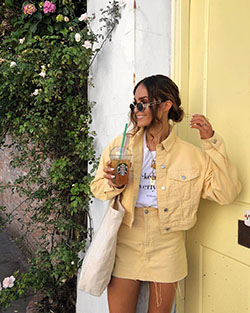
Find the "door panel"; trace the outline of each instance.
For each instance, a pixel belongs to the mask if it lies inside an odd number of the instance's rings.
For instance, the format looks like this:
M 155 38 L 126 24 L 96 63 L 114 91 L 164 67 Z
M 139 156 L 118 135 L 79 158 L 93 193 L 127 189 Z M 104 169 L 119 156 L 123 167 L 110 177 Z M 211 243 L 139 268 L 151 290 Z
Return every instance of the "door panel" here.
M 227 151 L 231 159 L 238 168 L 243 186 L 243 191 L 233 204 L 226 206 L 222 206 L 209 201 L 201 201 L 197 224 L 193 229 L 187 232 L 187 249 L 189 265 L 189 274 L 185 284 L 185 313 L 250 313 L 250 249 L 238 245 L 238 219 L 244 219 L 244 210 L 250 210 L 250 163 L 249 159 L 250 151 L 250 0 L 190 0 L 189 64 L 188 99 L 185 105 L 188 120 L 194 112 L 204 114 L 208 117 L 215 129 L 225 140 Z M 183 129 L 180 129 L 180 134 L 187 140 L 199 145 L 200 143 L 198 131 L 186 127 L 187 123 L 183 123 Z

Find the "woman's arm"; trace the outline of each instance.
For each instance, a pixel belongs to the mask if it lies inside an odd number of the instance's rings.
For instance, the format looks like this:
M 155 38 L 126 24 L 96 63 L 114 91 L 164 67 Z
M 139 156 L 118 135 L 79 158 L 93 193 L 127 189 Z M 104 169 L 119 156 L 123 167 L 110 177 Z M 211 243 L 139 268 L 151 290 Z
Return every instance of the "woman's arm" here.
M 232 202 L 237 196 L 241 190 L 241 184 L 238 178 L 237 170 L 230 160 L 227 156 L 225 147 L 223 139 L 217 134 L 213 130 L 212 126 L 206 118 L 202 115 L 194 114 L 191 120 L 190 125 L 191 128 L 195 128 L 199 130 L 202 141 L 203 147 L 206 153 L 205 157 L 206 159 L 206 169 L 203 187 L 202 192 L 202 198 L 212 200 L 217 202 L 220 204 L 228 204 Z
M 202 198 L 212 200 L 217 202 L 222 205 L 231 203 L 237 197 L 241 190 L 241 184 L 239 180 L 236 168 L 227 156 L 223 139 L 219 135 L 215 133 L 214 136 L 208 139 L 202 140 L 203 147 L 206 153 L 207 159 L 207 166 L 202 193 Z
M 115 185 L 112 182 L 112 170 L 110 162 L 110 157 L 109 157 L 112 147 L 116 145 L 115 142 L 118 140 L 113 140 L 109 146 L 105 149 L 101 157 L 97 172 L 95 177 L 93 181 L 91 182 L 90 187 L 92 192 L 95 197 L 101 200 L 108 200 L 113 198 L 124 190 L 125 186 L 121 186 Z

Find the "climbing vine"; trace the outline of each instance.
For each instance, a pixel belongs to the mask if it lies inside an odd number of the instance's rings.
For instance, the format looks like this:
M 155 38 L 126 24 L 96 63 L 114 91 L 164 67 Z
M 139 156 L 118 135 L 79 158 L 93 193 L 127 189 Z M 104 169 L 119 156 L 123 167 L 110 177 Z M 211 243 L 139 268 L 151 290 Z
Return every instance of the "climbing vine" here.
M 93 172 L 97 165 L 93 144 L 95 133 L 89 129 L 92 119 L 91 111 L 94 104 L 88 101 L 87 92 L 90 66 L 106 41 L 111 39 L 112 33 L 120 18 L 120 6 L 118 1 L 110 1 L 107 7 L 101 10 L 100 28 L 99 33 L 93 32 L 91 25 L 96 16 L 86 14 L 86 1 L 75 0 L 25 1 L 5 0 L 0 6 L 0 130 L 1 149 L 10 151 L 11 160 L 9 166 L 19 174 L 16 180 L 1 185 L 1 192 L 9 190 L 14 194 L 18 194 L 21 200 L 20 204 L 10 212 L 3 205 L 1 209 L 1 227 L 14 220 L 25 226 L 26 235 L 34 231 L 40 234 L 39 247 L 30 261 L 29 269 L 25 273 L 18 271 L 4 281 L 0 286 L 0 306 L 6 309 L 13 300 L 41 291 L 43 295 L 43 300 L 40 306 L 40 312 L 71 312 L 75 311 L 76 293 L 76 276 L 81 263 L 79 252 L 84 250 L 88 229 L 89 204 L 92 199 L 89 186 Z M 21 219 L 18 214 L 20 208 L 24 209 Z M 93 170 L 88 172 L 89 164 Z

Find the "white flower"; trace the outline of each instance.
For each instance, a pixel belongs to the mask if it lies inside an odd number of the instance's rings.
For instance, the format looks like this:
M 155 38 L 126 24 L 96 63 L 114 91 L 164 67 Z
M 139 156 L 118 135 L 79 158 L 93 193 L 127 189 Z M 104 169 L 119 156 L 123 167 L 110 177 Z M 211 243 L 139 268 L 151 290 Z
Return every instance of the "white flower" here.
M 46 75 L 46 73 L 43 69 L 39 74 L 40 76 L 44 78 Z
M 12 288 L 14 285 L 15 277 L 13 276 L 9 276 L 11 277 L 6 277 L 3 281 L 3 288 Z
M 39 89 L 35 89 L 35 90 L 31 95 L 35 96 L 39 94 Z
M 23 44 L 25 40 L 25 37 L 21 38 L 23 39 L 19 39 L 20 44 Z
M 46 67 L 47 66 L 43 65 L 41 67 L 41 73 L 40 71 L 39 75 L 44 78 L 46 75 Z
M 82 14 L 79 18 L 79 21 L 85 21 L 89 18 L 88 17 L 87 13 Z
M 65 15 L 64 20 L 67 24 L 69 22 L 69 18 L 66 16 Z
M 86 48 L 86 49 L 90 49 L 91 47 L 92 46 L 90 41 L 86 40 L 85 42 L 84 40 L 84 44 L 82 46 Z
M 16 66 L 17 65 L 16 62 L 12 61 L 10 64 L 10 66 L 11 68 Z
M 76 263 L 73 261 L 72 260 L 71 265 L 74 265 Z
M 75 36 L 75 41 L 78 42 L 81 40 L 81 35 L 78 33 L 76 33 Z

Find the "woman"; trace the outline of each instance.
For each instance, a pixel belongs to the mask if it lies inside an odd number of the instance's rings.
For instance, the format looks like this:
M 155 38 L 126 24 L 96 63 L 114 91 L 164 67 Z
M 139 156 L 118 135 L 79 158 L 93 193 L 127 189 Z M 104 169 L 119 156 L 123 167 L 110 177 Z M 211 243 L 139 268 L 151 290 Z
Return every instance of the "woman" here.
M 144 79 L 137 84 L 134 89 L 134 103 L 130 105 L 131 110 L 130 117 L 133 127 L 128 145 L 128 149 L 132 152 L 132 163 L 130 179 L 127 185 L 117 185 L 113 183 L 114 174 L 109 157 L 110 152 L 114 146 L 121 146 L 122 136 L 115 138 L 104 151 L 95 179 L 91 182 L 91 189 L 95 197 L 104 200 L 110 199 L 120 194 L 121 203 L 125 209 L 125 214 L 118 236 L 115 266 L 108 289 L 108 299 L 110 313 L 135 313 L 140 286 L 142 281 L 148 281 L 150 286 L 150 293 L 148 313 L 170 313 L 173 303 L 178 282 L 187 275 L 187 266 L 186 255 L 182 231 L 192 228 L 196 221 L 196 212 L 201 198 L 213 200 L 221 204 L 227 204 L 233 201 L 241 189 L 236 170 L 226 155 L 223 141 L 219 135 L 215 133 L 209 121 L 202 115 L 196 114 L 191 117 L 190 128 L 198 129 L 203 145 L 204 151 L 180 139 L 175 135 L 174 130 L 168 121 L 179 122 L 183 119 L 183 112 L 178 88 L 172 80 L 162 75 L 155 75 Z

